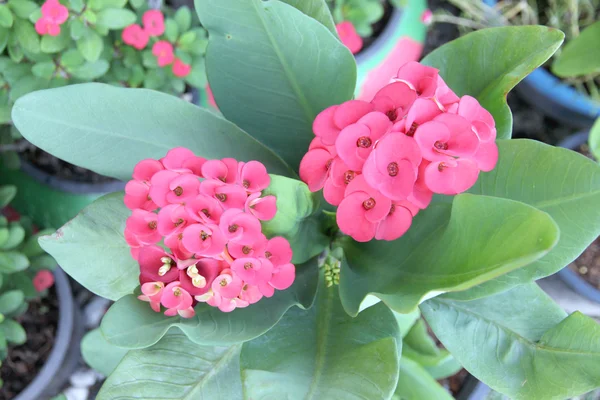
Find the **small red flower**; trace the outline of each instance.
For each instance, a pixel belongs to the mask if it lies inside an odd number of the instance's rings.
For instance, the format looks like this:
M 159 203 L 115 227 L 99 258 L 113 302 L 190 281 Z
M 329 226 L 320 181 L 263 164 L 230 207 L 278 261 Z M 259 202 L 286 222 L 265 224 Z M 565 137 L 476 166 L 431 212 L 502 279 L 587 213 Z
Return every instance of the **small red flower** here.
M 41 292 L 51 287 L 54 283 L 54 277 L 51 271 L 47 270 L 39 270 L 33 279 L 33 284 L 36 291 Z

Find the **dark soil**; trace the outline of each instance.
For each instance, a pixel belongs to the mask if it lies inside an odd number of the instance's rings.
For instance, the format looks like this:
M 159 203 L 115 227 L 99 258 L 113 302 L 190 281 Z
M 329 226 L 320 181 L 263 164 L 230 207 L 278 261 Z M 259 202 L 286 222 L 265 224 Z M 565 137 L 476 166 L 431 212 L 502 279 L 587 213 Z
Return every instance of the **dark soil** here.
M 53 288 L 48 291 L 48 296 L 42 299 L 37 299 L 30 302 L 28 311 L 16 319 L 23 326 L 27 334 L 27 342 L 20 346 L 9 348 L 7 358 L 3 361 L 0 370 L 0 376 L 5 383 L 0 390 L 0 400 L 10 400 L 26 388 L 29 383 L 35 378 L 47 359 L 53 346 L 57 327 L 58 315 L 58 301 L 55 290 Z
M 600 236 L 572 263 L 569 266 L 570 269 L 576 272 L 591 285 L 600 290 Z
M 367 38 L 363 38 L 363 47 L 359 53 L 366 49 L 376 40 L 386 27 L 391 17 L 394 10 L 393 6 L 392 6 L 388 0 L 383 2 L 384 9 L 384 13 L 381 19 L 371 26 L 373 30 L 373 35 Z
M 567 127 L 533 108 L 526 102 L 519 97 L 514 89 L 508 96 L 508 103 L 513 113 L 513 138 L 524 138 L 531 139 L 554 145 L 566 137 L 576 132 L 575 128 Z M 429 29 L 424 47 L 423 57 L 444 44 L 457 38 L 461 35 L 456 25 L 445 23 L 434 23 Z M 429 0 L 428 2 L 430 9 L 434 12 L 441 9 L 458 16 L 458 9 L 447 2 L 442 0 Z
M 97 174 L 91 171 L 74 165 L 57 158 L 32 145 L 30 148 L 21 153 L 22 159 L 26 161 L 47 173 L 58 178 L 71 181 L 86 183 L 102 183 L 114 181 L 114 179 Z
M 455 399 L 461 391 L 469 374 L 465 369 L 461 369 L 459 372 L 452 376 L 445 379 L 439 381 L 441 385 L 448 389 L 451 393 Z

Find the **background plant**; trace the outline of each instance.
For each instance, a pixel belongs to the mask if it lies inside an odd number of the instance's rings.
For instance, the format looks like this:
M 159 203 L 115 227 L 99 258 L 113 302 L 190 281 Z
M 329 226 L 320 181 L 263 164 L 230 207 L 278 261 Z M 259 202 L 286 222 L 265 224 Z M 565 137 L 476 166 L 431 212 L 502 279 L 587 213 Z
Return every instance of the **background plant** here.
M 353 24 L 358 34 L 363 37 L 369 37 L 373 35 L 373 30 L 372 25 L 378 22 L 384 15 L 384 6 L 382 0 L 327 0 L 329 6 L 335 22 L 338 24 L 344 21 L 348 21 Z
M 499 1 L 492 6 L 482 0 L 473 1 L 469 0 L 450 0 L 450 2 L 460 10 L 461 14 L 458 18 L 446 12 L 438 12 L 434 17 L 434 21 L 441 22 L 448 22 L 457 24 L 463 33 L 488 27 L 512 25 L 546 25 L 560 30 L 565 33 L 565 47 L 554 54 L 554 58 L 564 59 L 561 52 L 572 46 L 573 51 L 581 56 L 572 62 L 582 67 L 571 71 L 556 67 L 557 59 L 552 71 L 582 92 L 600 101 L 600 93 L 598 88 L 600 84 L 600 71 L 598 70 L 597 51 L 578 51 L 571 42 L 580 36 L 586 28 L 590 27 L 589 33 L 577 41 L 582 45 L 597 48 L 599 34 L 598 27 L 591 28 L 600 16 L 600 0 L 578 0 L 570 1 L 548 0 L 509 0 Z M 593 63 L 594 67 L 581 70 L 580 68 Z M 581 62 L 585 57 L 585 63 Z
M 26 332 L 18 321 L 18 317 L 27 311 L 29 301 L 45 294 L 47 289 L 54 283 L 51 271 L 56 265 L 55 261 L 42 250 L 37 241 L 39 237 L 45 235 L 48 231 L 33 233 L 34 229 L 30 221 L 26 218 L 9 221 L 3 212 L 0 217 L 0 361 L 6 358 L 11 346 L 24 344 L 26 340 Z M 0 190 L 0 208 L 4 211 L 16 193 L 16 189 L 11 186 L 2 186 Z

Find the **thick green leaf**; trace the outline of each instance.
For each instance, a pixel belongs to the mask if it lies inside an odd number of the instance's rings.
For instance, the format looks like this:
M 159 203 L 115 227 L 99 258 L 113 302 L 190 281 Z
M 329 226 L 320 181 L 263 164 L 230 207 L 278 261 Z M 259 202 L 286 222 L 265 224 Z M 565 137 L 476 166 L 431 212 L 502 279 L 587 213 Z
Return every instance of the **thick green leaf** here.
M 431 299 L 421 305 L 421 310 L 436 335 L 468 371 L 494 389 L 515 399 L 562 399 L 583 393 L 600 386 L 600 324 L 577 312 L 568 317 L 538 286 L 532 283 L 516 287 L 500 294 L 472 301 L 455 301 L 439 298 Z
M 39 37 L 36 32 L 33 25 L 28 21 L 20 19 L 16 19 L 14 23 L 14 32 L 21 47 L 25 50 L 32 53 L 39 53 L 40 49 L 40 41 Z
M 4 293 L 0 296 L 0 314 L 10 314 L 16 311 L 24 302 L 24 296 L 22 292 L 18 290 L 12 290 Z
M 26 333 L 24 329 L 20 324 L 15 321 L 11 319 L 5 319 L 0 325 L 0 329 L 9 343 L 16 345 L 23 345 L 26 341 L 27 337 Z
M 21 225 L 17 222 L 12 222 L 8 230 L 8 236 L 0 245 L 0 250 L 11 250 L 15 248 L 20 245 L 23 241 L 26 235 L 25 231 Z
M 101 59 L 94 62 L 87 62 L 84 64 L 74 68 L 70 69 L 71 74 L 75 77 L 79 79 L 86 80 L 92 80 L 97 79 L 103 76 L 109 69 L 110 65 L 108 61 Z
M 127 4 L 127 0 L 89 0 L 88 5 L 92 10 L 98 11 L 107 8 L 122 8 Z
M 3 208 L 9 204 L 13 199 L 17 192 L 17 190 L 15 186 L 3 186 L 1 187 L 0 188 L 0 209 Z
M 600 22 L 599 20 L 582 31 L 580 35 L 570 41 L 565 45 L 560 54 L 554 61 L 552 65 L 552 72 L 556 75 L 563 78 L 576 77 L 585 75 L 596 74 L 600 72 L 600 52 L 597 51 L 600 46 Z
M 485 296 L 553 274 L 561 269 L 580 255 L 587 246 L 600 235 L 600 166 L 587 158 L 570 150 L 549 146 L 536 141 L 524 140 L 498 141 L 500 155 L 499 162 L 494 171 L 482 174 L 470 193 L 520 201 L 549 214 L 560 227 L 560 240 L 552 251 L 541 259 L 527 266 L 473 288 L 465 292 L 449 293 L 448 297 L 467 300 Z
M 14 19 L 13 15 L 8 6 L 4 4 L 0 4 L 0 26 L 8 28 L 12 27 Z
M 104 84 L 90 83 L 34 93 L 20 99 L 13 108 L 13 119 L 20 132 L 32 143 L 59 158 L 102 174 L 124 180 L 130 179 L 133 167 L 144 158 L 162 158 L 171 148 L 183 146 L 206 158 L 217 158 L 232 157 L 242 161 L 259 160 L 265 165 L 270 173 L 293 176 L 293 172 L 279 157 L 233 124 L 214 114 L 173 96 L 148 90 L 118 88 Z
M 123 205 L 123 193 L 114 193 L 102 197 L 86 208 L 72 220 L 66 224 L 53 235 L 41 237 L 39 241 L 42 248 L 55 258 L 61 267 L 72 277 L 89 290 L 98 295 L 112 300 L 116 300 L 132 292 L 138 286 L 139 266 L 130 254 L 130 249 L 124 238 L 125 221 L 132 212 Z
M 402 314 L 394 312 L 394 314 L 398 323 L 399 329 L 401 334 L 403 338 L 408 334 L 415 323 L 419 320 L 420 316 L 420 312 L 418 308 L 413 311 L 406 314 Z M 374 296 L 367 296 L 370 297 L 375 297 L 379 302 L 379 299 Z
M 77 48 L 85 59 L 90 62 L 94 62 L 98 60 L 103 49 L 104 45 L 102 38 L 100 35 L 90 28 L 86 28 L 81 37 L 76 41 Z
M 123 358 L 127 354 L 129 350 L 112 345 L 106 341 L 99 328 L 97 328 L 87 333 L 83 338 L 81 342 L 81 352 L 84 360 L 90 367 L 106 376 L 111 375 Z
M 275 175 L 271 175 L 271 185 L 262 193 L 266 195 L 274 195 L 277 199 L 277 214 L 272 220 L 263 222 L 263 233 L 268 237 L 283 236 L 290 242 L 294 254 L 292 262 L 297 263 L 302 263 L 319 254 L 329 245 L 329 238 L 322 232 L 321 221 L 320 196 L 310 191 L 305 183 L 293 179 Z
M 382 303 L 373 306 L 360 313 L 358 317 L 352 318 L 345 313 L 335 287 L 326 288 L 322 280 L 315 305 L 307 311 L 291 309 L 273 329 L 260 337 L 242 345 L 241 365 L 245 399 L 342 399 L 347 400 L 370 399 L 389 399 L 396 386 L 401 340 L 395 319 L 391 311 Z
M 28 0 L 8 0 L 8 6 L 12 9 L 16 16 L 22 19 L 28 19 L 30 15 L 34 12 L 40 8 L 34 1 Z
M 424 400 L 428 399 L 443 400 L 453 400 L 453 397 L 441 386 L 435 380 L 425 369 L 416 362 L 410 359 L 403 357 L 400 363 L 400 368 L 398 384 L 392 399 L 395 400 Z
M 596 159 L 596 160 L 600 162 L 600 119 L 598 119 L 593 126 L 590 131 L 589 140 L 589 146 L 590 150 Z
M 452 90 L 460 96 L 467 94 L 477 98 L 483 106 L 494 116 L 499 139 L 510 139 L 512 130 L 512 115 L 506 101 L 507 94 L 513 87 L 536 68 L 544 63 L 560 46 L 565 36 L 560 30 L 541 26 L 512 26 L 484 29 L 468 34 L 437 49 L 424 58 L 423 63 L 440 69 L 440 74 Z
M 417 215 L 410 230 L 401 238 L 392 242 L 380 241 L 357 243 L 348 238 L 342 243 L 346 255 L 340 275 L 340 291 L 343 304 L 348 313 L 355 316 L 363 299 L 369 293 L 375 294 L 395 310 L 403 313 L 411 311 L 423 300 L 445 292 L 463 290 L 524 266 L 542 257 L 556 244 L 559 234 L 558 227 L 547 214 L 522 203 L 492 197 L 465 194 L 454 197 L 453 204 L 435 203 Z
M 40 62 L 33 65 L 32 70 L 32 74 L 40 78 L 47 79 L 51 79 L 54 74 L 56 70 L 56 64 L 52 61 L 43 61 L 45 62 Z M 47 37 L 49 36 L 44 36 Z
M 174 15 L 174 19 L 178 26 L 180 32 L 186 32 L 190 29 L 191 25 L 192 16 L 191 12 L 189 8 L 184 6 L 179 8 Z
M 119 8 L 104 8 L 96 14 L 97 16 L 97 25 L 110 29 L 122 29 L 130 25 L 135 23 L 137 18 L 135 13 L 131 10 Z
M 334 21 L 328 6 L 325 0 L 280 0 L 294 7 L 301 11 L 305 14 L 317 20 L 333 33 L 337 37 L 337 32 Z
M 20 253 L 15 251 L 9 251 L 7 252 L 0 252 L 0 273 L 8 273 L 8 274 L 24 270 L 30 265 L 29 260 L 27 257 Z
M 327 107 L 351 99 L 356 80 L 356 66 L 352 54 L 324 25 L 291 6 L 278 1 L 249 0 L 242 2 L 235 0 L 196 0 L 196 9 L 203 25 L 210 33 L 206 59 L 209 82 L 220 110 L 226 118 L 235 123 L 282 156 L 292 167 L 297 168 L 313 137 L 312 124 L 317 114 Z
M 53 36 L 47 35 L 42 36 L 40 46 L 42 52 L 47 53 L 57 53 L 65 49 L 71 43 L 71 39 L 69 31 L 70 30 L 65 27 L 61 29 L 61 33 L 57 36 Z
M 96 400 L 138 399 L 143 400 L 151 399 L 192 400 L 242 399 L 242 390 L 239 375 L 239 345 L 228 347 L 220 347 L 200 346 L 191 342 L 182 333 L 170 332 L 161 341 L 149 348 L 128 352 L 111 376 L 106 380 Z
M 196 313 L 195 317 L 188 319 L 178 317 L 166 317 L 162 314 L 154 312 L 147 303 L 142 302 L 132 295 L 122 298 L 111 307 L 103 319 L 101 328 L 105 338 L 113 345 L 128 348 L 145 348 L 157 342 L 172 327 L 176 327 L 183 331 L 193 342 L 205 345 L 228 345 L 250 340 L 261 335 L 273 327 L 287 310 L 295 305 L 305 308 L 309 307 L 313 302 L 316 290 L 318 275 L 316 258 L 305 264 L 297 266 L 295 283 L 288 289 L 283 291 L 276 291 L 273 297 L 265 298 L 246 308 L 237 309 L 232 312 L 226 313 L 203 303 L 198 304 L 195 309 Z

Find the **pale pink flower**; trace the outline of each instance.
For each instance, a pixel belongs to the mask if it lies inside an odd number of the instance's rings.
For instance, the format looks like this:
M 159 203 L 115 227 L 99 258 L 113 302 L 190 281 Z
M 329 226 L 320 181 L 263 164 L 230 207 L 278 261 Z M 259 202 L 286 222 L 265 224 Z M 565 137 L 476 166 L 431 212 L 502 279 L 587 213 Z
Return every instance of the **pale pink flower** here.
M 271 195 L 262 197 L 260 192 L 250 194 L 247 199 L 245 205 L 245 211 L 250 214 L 262 221 L 267 221 L 272 219 L 275 217 L 277 210 L 277 201 L 276 197 Z
M 196 314 L 192 306 L 193 302 L 193 298 L 186 290 L 182 288 L 179 281 L 175 281 L 166 286 L 163 291 L 161 298 L 161 303 L 167 310 L 163 313 L 168 316 L 172 316 L 179 315 L 184 318 L 191 318 Z
M 152 309 L 156 312 L 160 312 L 160 304 L 163 291 L 165 286 L 163 282 L 156 281 L 158 282 L 148 282 L 141 285 L 142 295 L 138 296 L 137 298 L 142 301 L 149 302 Z
M 187 250 L 194 253 L 199 256 L 212 257 L 219 255 L 222 253 L 227 242 L 227 240 L 217 225 L 205 224 L 192 224 L 185 228 L 183 232 L 182 242 Z
M 363 45 L 363 39 L 358 34 L 353 24 L 349 21 L 344 21 L 336 25 L 336 29 L 342 43 L 354 54 L 358 53 L 362 49 Z
M 173 63 L 175 57 L 174 54 L 174 50 L 173 46 L 170 42 L 162 40 L 157 42 L 153 44 L 152 51 L 153 55 L 157 57 L 157 63 L 159 67 L 163 67 Z

